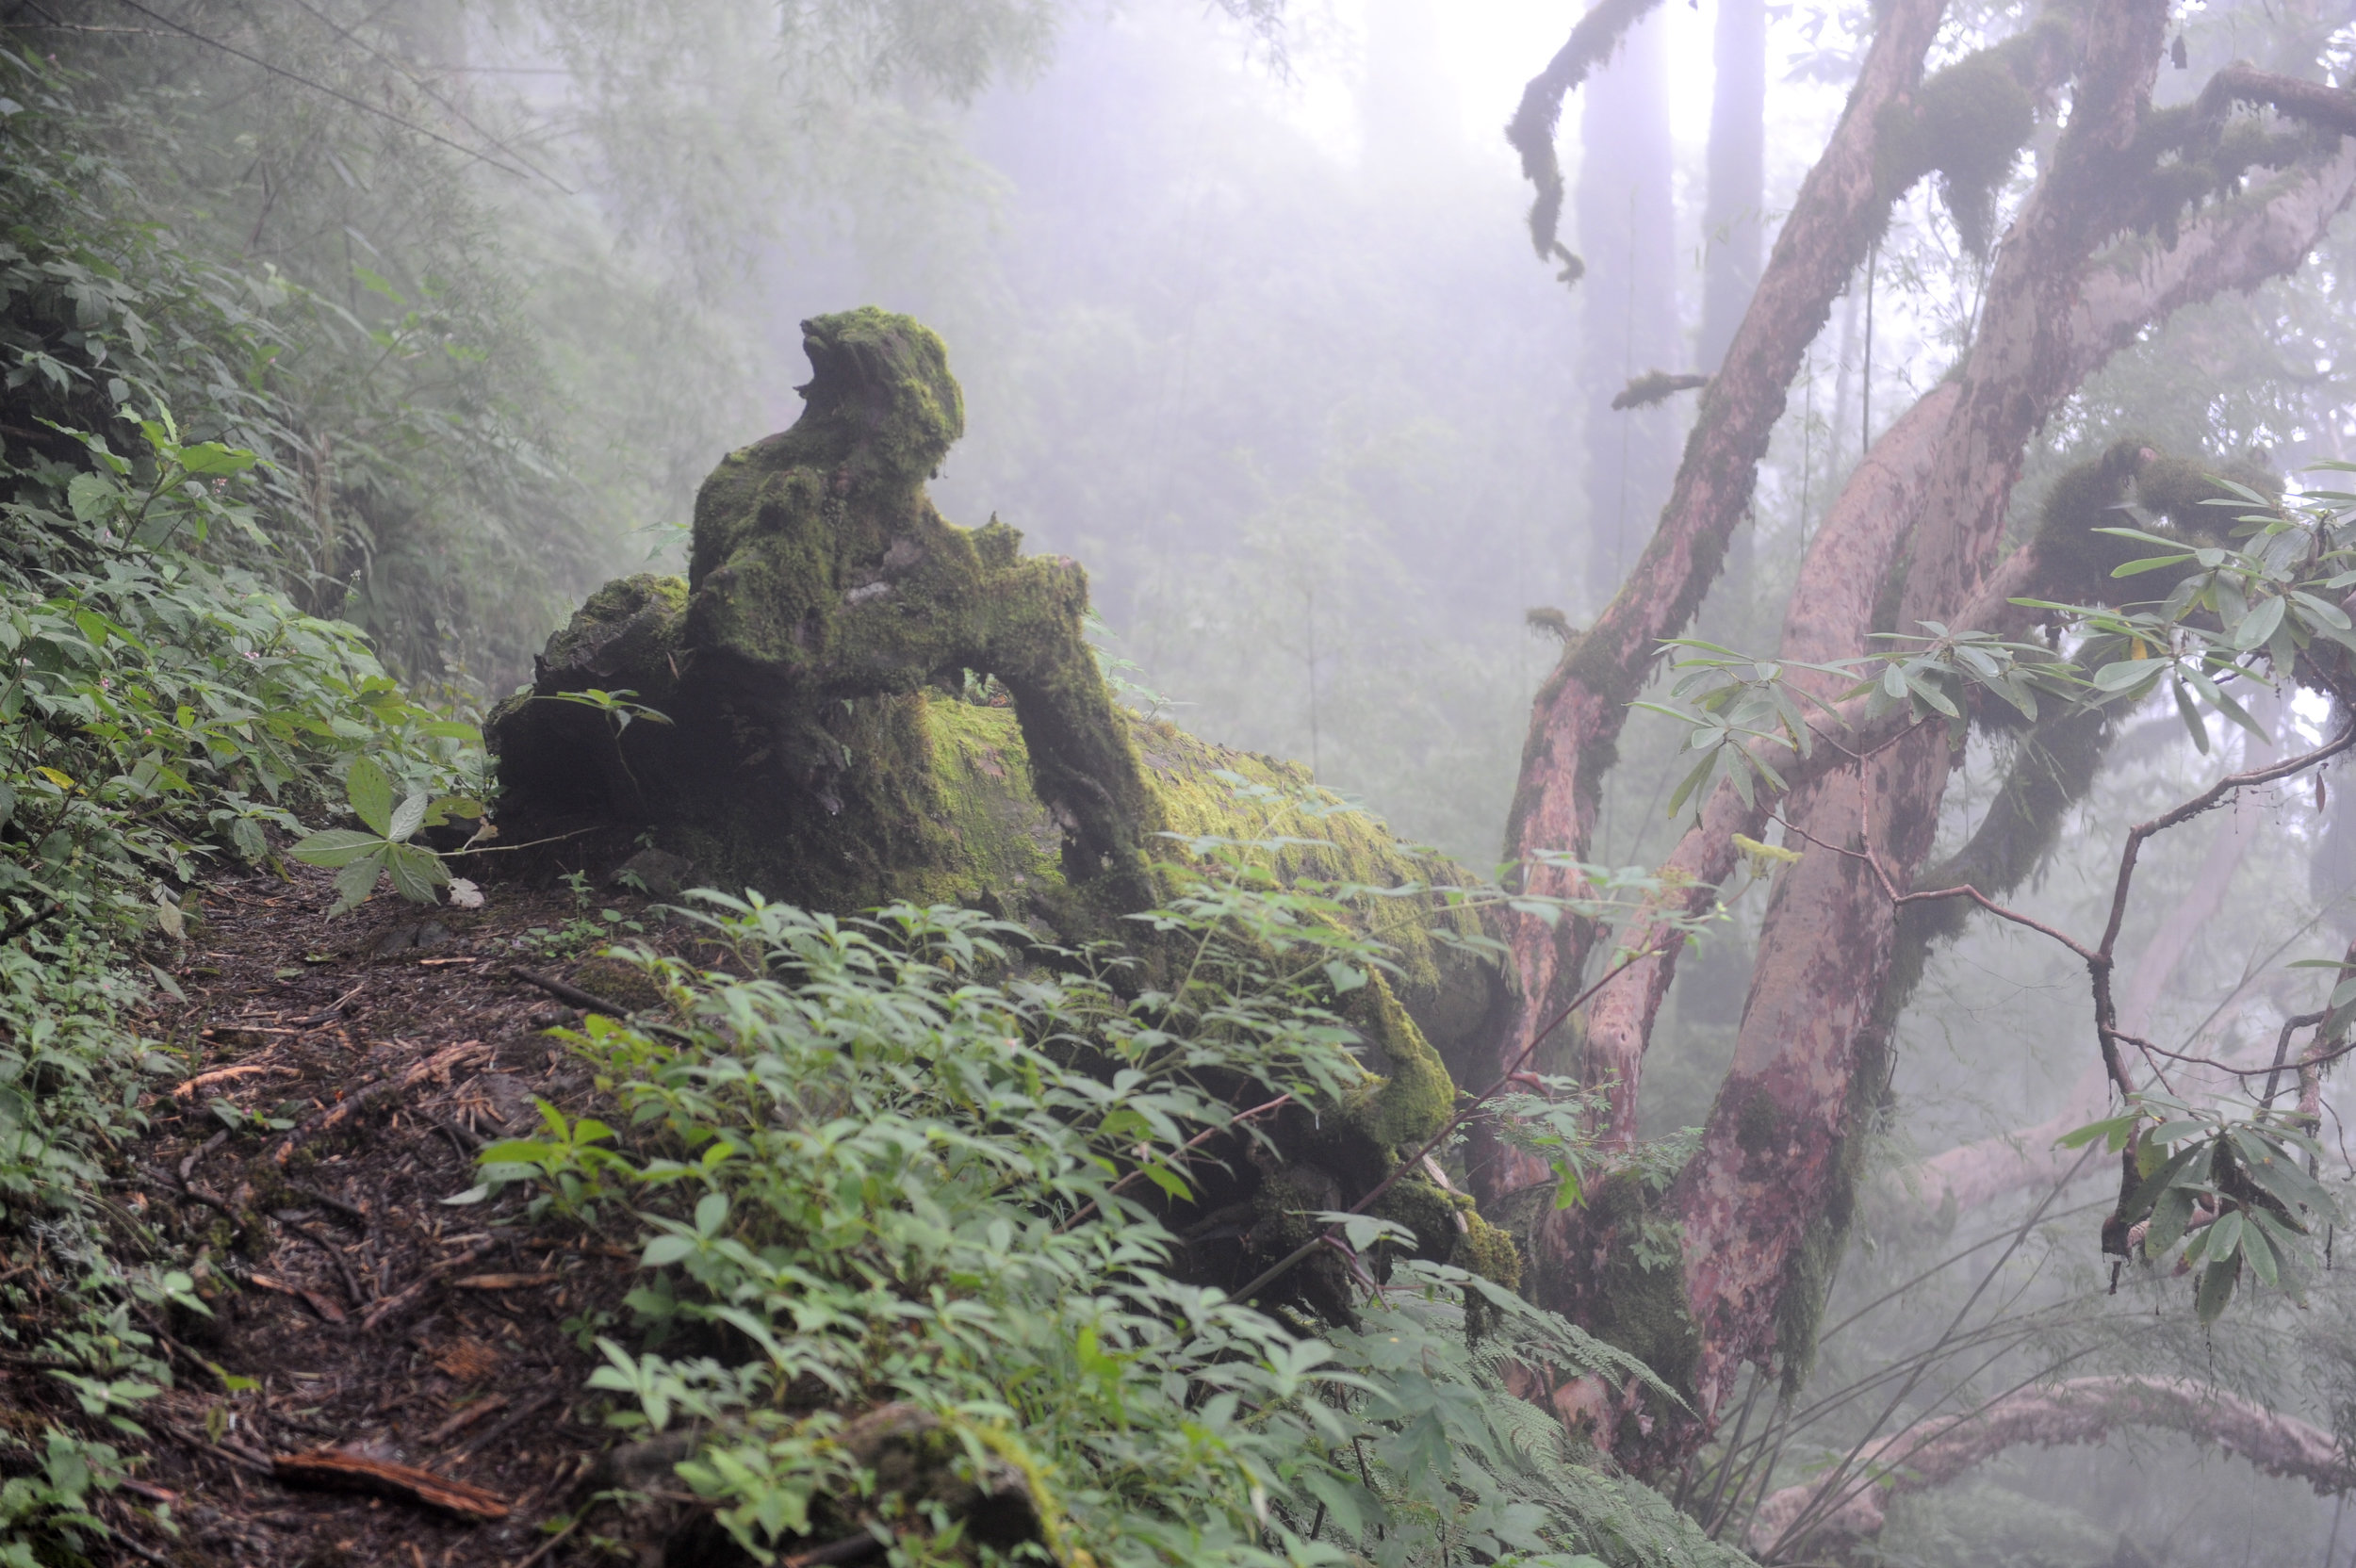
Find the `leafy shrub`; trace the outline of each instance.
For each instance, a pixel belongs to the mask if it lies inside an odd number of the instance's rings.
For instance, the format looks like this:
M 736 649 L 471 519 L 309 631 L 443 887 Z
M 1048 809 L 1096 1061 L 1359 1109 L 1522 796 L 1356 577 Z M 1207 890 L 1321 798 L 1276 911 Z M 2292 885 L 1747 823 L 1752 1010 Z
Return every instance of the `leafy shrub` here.
M 161 410 L 136 424 L 144 449 L 118 455 L 99 434 L 69 431 L 90 467 L 41 462 L 14 471 L 14 496 L 0 504 L 0 1338 L 62 1365 L 53 1372 L 86 1419 L 137 1434 L 136 1406 L 172 1377 L 140 1322 L 144 1303 L 205 1310 L 184 1273 L 120 1261 L 107 1227 L 138 1223 L 94 1198 L 109 1158 L 143 1129 L 137 1103 L 148 1084 L 180 1066 L 124 1022 L 141 992 L 136 943 L 187 934 L 177 894 L 206 858 L 263 858 L 271 828 L 295 829 L 295 807 L 318 808 L 339 793 L 338 773 L 386 780 L 382 766 L 431 793 L 470 763 L 471 726 L 408 701 L 353 627 L 308 616 L 252 573 L 192 554 L 221 531 L 252 526 L 246 500 L 257 457 L 217 442 L 188 443 Z M 0 1493 L 0 1563 L 31 1562 L 32 1541 L 65 1551 L 97 1529 L 88 1494 L 114 1485 L 122 1457 L 74 1425 L 50 1423 L 11 1434 L 45 1456 Z
M 968 911 L 895 906 L 857 922 L 705 893 L 708 930 L 734 954 L 735 975 L 639 954 L 686 1027 L 640 1027 L 594 1017 L 573 1039 L 618 1106 L 620 1127 L 544 1108 L 543 1134 L 486 1148 L 477 1199 L 512 1181 L 535 1183 L 539 1205 L 594 1219 L 627 1202 L 646 1225 L 643 1262 L 656 1277 L 628 1298 L 646 1339 L 636 1354 L 608 1337 L 593 1384 L 628 1396 L 616 1422 L 644 1430 L 689 1417 L 714 1425 L 680 1475 L 757 1554 L 790 1537 L 856 1527 L 845 1502 L 874 1484 L 840 1443 L 845 1413 L 900 1400 L 930 1413 L 978 1462 L 1010 1463 L 1024 1477 L 1057 1560 L 1105 1564 L 1457 1561 L 1470 1549 L 1505 1562 L 1568 1564 L 1584 1551 L 1632 1563 L 1691 1563 L 1723 1557 L 1660 1498 L 1579 1460 L 1554 1423 L 1503 1393 L 1501 1366 L 1516 1355 L 1648 1378 L 1640 1365 L 1464 1271 L 1398 1259 L 1354 1331 L 1321 1338 L 1295 1314 L 1266 1312 L 1175 1277 L 1175 1239 L 1136 1198 L 1135 1172 L 1176 1197 L 1189 1193 L 1188 1140 L 1238 1123 L 1236 1096 L 1288 1092 L 1330 1113 L 1366 1081 L 1350 1030 L 1324 1005 L 1333 977 L 1383 962 L 1330 894 L 1212 876 L 1153 920 L 1176 956 L 1169 988 L 1117 990 L 1104 954 L 1052 971 L 1025 966 L 1027 933 Z M 957 1548 L 955 1525 L 885 1513 L 913 1560 Z M 1470 1343 L 1466 1293 L 1480 1297 L 1490 1337 Z M 1358 1219 L 1361 1253 L 1379 1252 L 1383 1222 Z

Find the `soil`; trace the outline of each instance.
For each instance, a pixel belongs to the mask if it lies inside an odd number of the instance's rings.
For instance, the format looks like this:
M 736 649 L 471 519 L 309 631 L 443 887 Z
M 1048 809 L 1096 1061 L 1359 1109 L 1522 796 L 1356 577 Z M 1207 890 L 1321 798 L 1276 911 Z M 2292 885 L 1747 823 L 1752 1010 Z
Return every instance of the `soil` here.
M 118 1166 L 117 1198 L 169 1240 L 214 1310 L 149 1319 L 165 1336 L 177 1384 L 140 1408 L 131 1479 L 104 1503 L 118 1560 L 321 1568 L 347 1563 L 430 1568 L 568 1560 L 586 1530 L 538 1557 L 616 1432 L 601 1421 L 613 1398 L 585 1386 L 600 1358 L 581 1325 L 620 1312 L 635 1261 L 630 1230 L 589 1235 L 570 1222 L 528 1219 L 524 1187 L 475 1204 L 449 1201 L 475 1184 L 475 1151 L 540 1127 L 539 1100 L 581 1115 L 592 1092 L 588 1072 L 548 1030 L 579 1022 L 581 1013 L 514 973 L 517 966 L 561 981 L 604 943 L 574 922 L 615 909 L 661 947 L 684 940 L 634 896 L 493 887 L 480 910 L 409 906 L 384 890 L 357 910 L 330 920 L 328 874 L 291 866 L 289 877 L 213 878 L 188 894 L 189 932 L 167 963 L 186 1001 L 160 994 L 144 1027 L 188 1060 L 187 1081 L 151 1098 L 149 1131 Z M 36 1366 L 0 1366 L 0 1404 L 62 1406 L 65 1392 Z

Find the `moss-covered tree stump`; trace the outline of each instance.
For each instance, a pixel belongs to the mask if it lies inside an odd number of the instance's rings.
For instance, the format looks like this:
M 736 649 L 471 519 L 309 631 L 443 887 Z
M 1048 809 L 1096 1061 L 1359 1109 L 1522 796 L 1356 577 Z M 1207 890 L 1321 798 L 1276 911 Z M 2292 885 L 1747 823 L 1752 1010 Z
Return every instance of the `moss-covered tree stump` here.
M 641 839 L 695 864 L 695 881 L 843 914 L 895 901 L 980 906 L 1064 946 L 1138 934 L 1123 918 L 1169 897 L 1190 839 L 1246 840 L 1280 877 L 1381 887 L 1464 880 L 1444 858 L 1412 848 L 1321 790 L 1296 764 L 1217 747 L 1116 703 L 1086 639 L 1087 576 L 1068 559 L 1023 555 L 1018 531 L 996 520 L 969 531 L 942 518 L 924 485 L 962 428 L 962 400 L 939 337 L 910 318 L 865 309 L 804 323 L 813 374 L 794 429 L 728 455 L 698 495 L 688 579 L 634 575 L 600 588 L 548 644 L 531 690 L 499 705 L 489 726 L 508 842 L 557 838 L 619 858 Z M 1496 970 L 1430 937 L 1427 910 L 1399 907 L 1381 931 L 1400 963 L 1396 986 L 1378 977 L 1344 1008 L 1366 1039 L 1367 1086 L 1341 1117 L 1301 1114 L 1271 1140 L 1281 1156 L 1245 1158 L 1189 1206 L 1211 1277 L 1247 1278 L 1297 1245 L 1303 1212 L 1346 1207 L 1446 1122 L 1455 1095 L 1443 1054 L 1485 1027 L 1502 996 Z M 1393 1184 L 1382 1211 L 1415 1232 L 1424 1254 L 1511 1278 L 1513 1250 L 1442 1184 L 1418 1171 Z M 1347 1283 L 1323 1259 L 1298 1271 L 1291 1294 L 1346 1312 Z

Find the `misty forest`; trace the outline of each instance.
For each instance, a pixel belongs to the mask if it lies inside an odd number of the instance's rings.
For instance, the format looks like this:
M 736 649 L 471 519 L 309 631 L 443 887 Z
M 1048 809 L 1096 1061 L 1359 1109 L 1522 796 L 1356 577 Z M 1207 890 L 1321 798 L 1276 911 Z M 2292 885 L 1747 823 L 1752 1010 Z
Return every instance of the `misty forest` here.
M 2356 1564 L 2356 1288 L 2334 1243 L 2356 1200 L 2356 8 L 2316 0 L 0 0 L 0 1568 L 693 1565 L 2132 1568 Z

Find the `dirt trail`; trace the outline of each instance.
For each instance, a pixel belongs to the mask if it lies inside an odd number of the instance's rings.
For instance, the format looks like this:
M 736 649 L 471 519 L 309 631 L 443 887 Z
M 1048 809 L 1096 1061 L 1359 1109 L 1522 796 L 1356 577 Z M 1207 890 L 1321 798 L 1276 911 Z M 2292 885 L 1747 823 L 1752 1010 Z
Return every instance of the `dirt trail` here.
M 176 1385 L 142 1409 L 149 1456 L 108 1509 L 129 1543 L 124 1561 L 286 1565 L 401 1564 L 421 1568 L 523 1562 L 614 1432 L 599 1422 L 604 1400 L 583 1387 L 597 1354 L 581 1349 L 567 1320 L 618 1310 L 631 1274 L 628 1234 L 584 1238 L 576 1227 L 528 1223 L 521 1187 L 495 1202 L 453 1207 L 443 1200 L 473 1185 L 475 1150 L 538 1127 L 537 1097 L 579 1114 L 591 1088 L 588 1072 L 544 1031 L 581 1014 L 511 974 L 515 965 L 563 977 L 588 943 L 548 939 L 582 913 L 573 894 L 493 888 L 483 910 L 419 909 L 384 895 L 332 922 L 327 874 L 300 870 L 296 879 L 213 879 L 191 895 L 198 920 L 173 971 L 187 1002 L 158 997 L 155 1036 L 195 1052 L 192 1076 L 148 1106 L 153 1127 L 118 1170 L 120 1200 L 182 1244 L 216 1317 L 177 1312 L 169 1326 Z M 60 1399 L 34 1367 L 0 1367 L 0 1403 Z M 634 915 L 643 901 L 617 893 L 588 904 Z M 155 1525 L 155 1505 L 170 1500 L 177 1540 Z M 212 1106 L 217 1098 L 250 1119 L 235 1131 Z M 371 1484 L 381 1496 L 328 1488 Z

